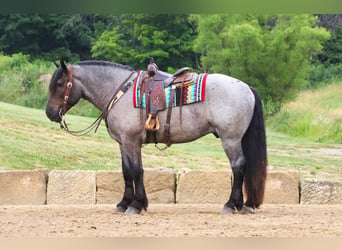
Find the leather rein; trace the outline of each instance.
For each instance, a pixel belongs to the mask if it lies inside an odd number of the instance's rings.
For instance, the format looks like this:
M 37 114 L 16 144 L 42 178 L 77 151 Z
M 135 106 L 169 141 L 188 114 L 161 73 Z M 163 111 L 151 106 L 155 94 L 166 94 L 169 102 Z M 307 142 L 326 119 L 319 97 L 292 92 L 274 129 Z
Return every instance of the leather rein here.
M 61 119 L 60 123 L 60 127 L 67 132 L 72 135 L 77 136 L 82 136 L 90 133 L 94 128 L 94 133 L 96 133 L 99 126 L 103 118 L 107 125 L 107 115 L 114 105 L 133 84 L 134 83 L 134 79 L 128 82 L 128 80 L 137 72 L 132 71 L 130 75 L 121 83 L 119 87 L 115 92 L 105 111 L 101 113 L 97 119 L 91 124 L 87 127 L 81 130 L 70 130 L 64 117 L 67 110 L 67 105 L 72 86 L 72 68 L 69 64 L 67 67 L 69 74 L 69 78 L 65 83 L 66 89 L 63 100 L 62 107 L 60 110 L 59 115 Z

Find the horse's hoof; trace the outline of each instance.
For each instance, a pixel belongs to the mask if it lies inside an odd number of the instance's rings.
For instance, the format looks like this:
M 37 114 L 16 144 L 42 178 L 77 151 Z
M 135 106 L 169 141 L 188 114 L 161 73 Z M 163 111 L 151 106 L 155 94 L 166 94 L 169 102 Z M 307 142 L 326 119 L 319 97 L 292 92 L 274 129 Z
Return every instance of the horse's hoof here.
M 239 212 L 241 214 L 254 214 L 256 213 L 256 209 L 252 207 L 249 207 L 244 205 Z
M 125 214 L 138 214 L 142 211 L 134 207 L 128 207 L 126 211 L 125 210 Z
M 118 206 L 117 206 L 115 210 L 116 213 L 123 213 L 127 210 L 123 208 L 124 207 Z
M 228 215 L 237 213 L 238 212 L 234 209 L 224 206 L 221 212 L 221 214 Z

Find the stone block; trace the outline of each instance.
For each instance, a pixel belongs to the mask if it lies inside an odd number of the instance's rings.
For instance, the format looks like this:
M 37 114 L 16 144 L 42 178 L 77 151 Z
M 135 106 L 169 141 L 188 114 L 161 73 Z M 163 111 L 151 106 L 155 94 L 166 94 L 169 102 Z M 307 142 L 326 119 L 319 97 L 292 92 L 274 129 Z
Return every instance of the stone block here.
M 307 179 L 302 180 L 301 197 L 301 204 L 342 204 L 342 181 L 327 180 Z
M 144 176 L 145 186 L 148 198 L 150 203 L 175 203 L 176 179 L 176 172 L 170 169 L 166 168 L 152 168 L 150 169 L 145 169 Z
M 96 192 L 96 171 L 82 171 L 78 170 L 70 171 L 58 170 L 49 172 L 49 178 L 47 192 L 47 204 L 95 204 Z
M 124 183 L 123 176 L 121 171 L 117 170 L 118 171 L 98 171 L 96 174 L 96 184 L 97 188 L 96 195 L 96 203 L 99 204 L 116 204 L 122 199 L 124 190 Z
M 174 203 L 175 189 L 176 176 L 175 172 L 169 169 L 165 168 L 160 168 L 156 169 L 144 169 L 144 179 L 145 187 L 149 203 Z M 98 204 L 117 204 L 122 198 L 124 190 L 124 182 L 123 177 L 121 171 L 98 171 L 96 176 L 97 188 L 97 195 L 96 199 Z
M 9 171 L 5 170 L 0 172 L 0 205 L 8 204 L 9 205 L 42 205 L 46 204 L 46 196 L 47 182 L 48 170 L 11 170 Z
M 215 170 L 211 171 L 201 170 L 185 170 L 178 173 L 178 177 L 176 197 L 176 203 L 219 203 L 223 204 L 228 201 L 231 190 L 231 179 L 232 175 L 230 170 Z
M 265 190 L 264 203 L 279 204 L 299 204 L 299 176 L 297 171 L 270 171 L 267 175 L 266 186 Z

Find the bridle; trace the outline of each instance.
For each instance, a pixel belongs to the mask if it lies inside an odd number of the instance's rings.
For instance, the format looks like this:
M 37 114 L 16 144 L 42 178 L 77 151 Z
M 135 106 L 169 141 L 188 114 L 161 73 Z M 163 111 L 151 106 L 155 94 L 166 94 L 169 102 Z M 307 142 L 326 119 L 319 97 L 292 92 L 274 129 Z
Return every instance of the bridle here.
M 72 68 L 69 64 L 67 67 L 67 71 L 69 74 L 69 78 L 65 81 L 64 86 L 65 84 L 66 88 L 64 95 L 62 106 L 59 112 L 59 115 L 61 119 L 60 124 L 61 129 L 63 129 L 71 134 L 79 135 L 77 131 L 70 131 L 64 118 L 64 116 L 67 110 L 67 106 L 72 86 L 73 86 L 72 81 Z
M 66 89 L 63 100 L 62 107 L 59 113 L 60 117 L 63 118 L 63 117 L 66 112 L 67 105 L 69 98 L 70 92 L 73 84 L 72 83 L 72 68 L 69 64 L 67 67 L 67 72 L 69 72 L 69 78 L 65 83 L 64 85 L 66 85 Z
M 72 86 L 73 86 L 72 81 L 72 68 L 69 64 L 66 69 L 69 73 L 69 77 L 64 84 L 66 87 L 63 100 L 62 107 L 59 112 L 59 115 L 61 119 L 60 123 L 60 127 L 67 132 L 75 136 L 80 136 L 85 135 L 89 133 L 94 129 L 94 133 L 96 133 L 99 126 L 103 118 L 107 124 L 107 115 L 114 105 L 133 84 L 135 80 L 127 81 L 137 72 L 132 71 L 130 75 L 122 82 L 117 90 L 114 94 L 105 111 L 101 113 L 97 119 L 90 125 L 84 129 L 75 131 L 69 129 L 65 120 L 64 116 L 67 110 L 67 106 Z

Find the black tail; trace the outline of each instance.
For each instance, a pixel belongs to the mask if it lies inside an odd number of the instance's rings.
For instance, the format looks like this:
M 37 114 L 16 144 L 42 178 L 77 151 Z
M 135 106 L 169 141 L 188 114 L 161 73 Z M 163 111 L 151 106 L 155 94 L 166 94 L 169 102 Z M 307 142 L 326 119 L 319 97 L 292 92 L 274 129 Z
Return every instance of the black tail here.
M 266 176 L 267 172 L 267 152 L 266 137 L 262 104 L 259 95 L 255 89 L 251 88 L 252 91 L 255 97 L 255 102 L 254 113 L 250 124 L 245 134 L 242 139 L 242 147 L 244 156 L 246 160 L 244 180 L 246 193 L 247 195 L 246 205 L 252 207 L 258 207 L 262 204 L 264 196 Z

